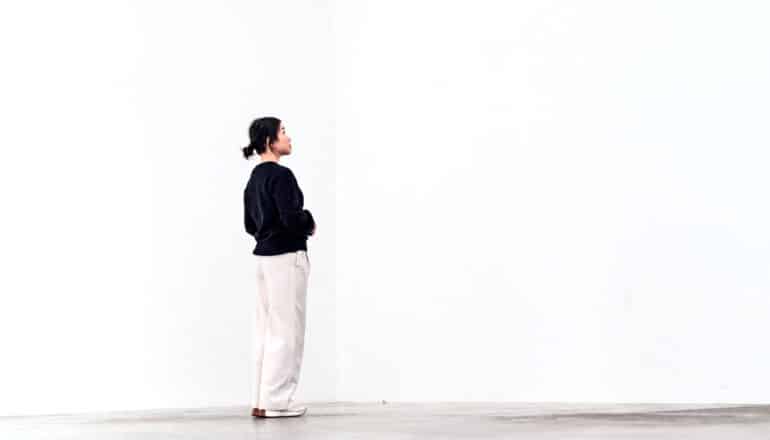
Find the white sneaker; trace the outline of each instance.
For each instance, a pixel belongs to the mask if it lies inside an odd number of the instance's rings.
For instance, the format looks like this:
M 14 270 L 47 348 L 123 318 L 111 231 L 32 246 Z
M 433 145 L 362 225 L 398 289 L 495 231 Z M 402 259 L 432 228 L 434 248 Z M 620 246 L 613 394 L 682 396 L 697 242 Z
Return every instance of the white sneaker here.
M 307 408 L 302 406 L 293 406 L 289 408 L 282 410 L 273 410 L 265 409 L 262 417 L 292 417 L 301 416 L 305 414 Z

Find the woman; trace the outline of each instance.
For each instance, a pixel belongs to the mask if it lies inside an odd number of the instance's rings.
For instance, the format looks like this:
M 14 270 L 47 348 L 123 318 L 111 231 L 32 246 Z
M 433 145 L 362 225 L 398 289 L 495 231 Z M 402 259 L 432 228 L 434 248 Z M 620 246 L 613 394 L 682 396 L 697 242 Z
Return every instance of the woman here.
M 304 346 L 306 293 L 310 264 L 307 253 L 307 238 L 315 233 L 315 222 L 311 213 L 303 208 L 303 194 L 292 171 L 279 163 L 280 157 L 291 154 L 292 145 L 282 122 L 273 116 L 255 119 L 249 128 L 250 144 L 241 150 L 247 160 L 256 152 L 262 161 L 255 166 L 244 191 L 245 230 L 257 240 L 253 252 L 257 260 L 257 282 L 256 341 L 255 350 L 256 374 L 252 383 L 252 417 L 286 417 L 303 415 L 307 408 L 293 404 L 293 396 L 297 388 Z

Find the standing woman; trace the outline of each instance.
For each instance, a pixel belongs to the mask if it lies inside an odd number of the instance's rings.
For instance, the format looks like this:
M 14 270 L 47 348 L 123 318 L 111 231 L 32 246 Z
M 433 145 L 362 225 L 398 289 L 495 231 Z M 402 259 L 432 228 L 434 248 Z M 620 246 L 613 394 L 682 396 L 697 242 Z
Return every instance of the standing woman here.
M 257 279 L 256 339 L 254 355 L 256 373 L 252 381 L 252 417 L 286 417 L 303 415 L 307 409 L 292 402 L 298 383 L 304 348 L 306 294 L 310 265 L 307 253 L 307 238 L 315 233 L 315 222 L 311 213 L 303 208 L 304 198 L 292 171 L 279 163 L 280 157 L 291 154 L 292 146 L 282 121 L 273 117 L 263 117 L 253 121 L 249 129 L 250 144 L 242 149 L 245 159 L 257 153 L 262 160 L 253 169 L 244 193 L 245 230 L 257 240 L 253 253 L 256 257 Z

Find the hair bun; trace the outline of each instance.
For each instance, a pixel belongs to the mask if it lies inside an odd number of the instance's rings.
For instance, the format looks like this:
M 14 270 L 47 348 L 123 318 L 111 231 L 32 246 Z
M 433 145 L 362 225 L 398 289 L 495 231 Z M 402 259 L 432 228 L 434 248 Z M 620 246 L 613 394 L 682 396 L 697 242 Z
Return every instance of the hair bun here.
M 252 156 L 255 149 L 253 145 L 251 144 L 250 144 L 245 147 L 241 148 L 242 152 L 243 152 L 244 158 L 248 159 Z

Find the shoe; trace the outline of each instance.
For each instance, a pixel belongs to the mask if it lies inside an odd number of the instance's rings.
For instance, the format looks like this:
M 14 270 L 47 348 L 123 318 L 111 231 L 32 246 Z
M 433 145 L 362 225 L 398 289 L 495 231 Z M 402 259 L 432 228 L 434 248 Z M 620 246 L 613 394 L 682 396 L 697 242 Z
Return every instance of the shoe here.
M 251 414 L 254 417 L 264 417 L 264 414 L 265 410 L 263 409 L 257 408 L 253 408 Z
M 281 410 L 276 410 L 264 409 L 260 410 L 260 417 L 272 418 L 281 417 L 295 417 L 305 415 L 307 408 L 302 406 L 293 406 L 289 408 Z

